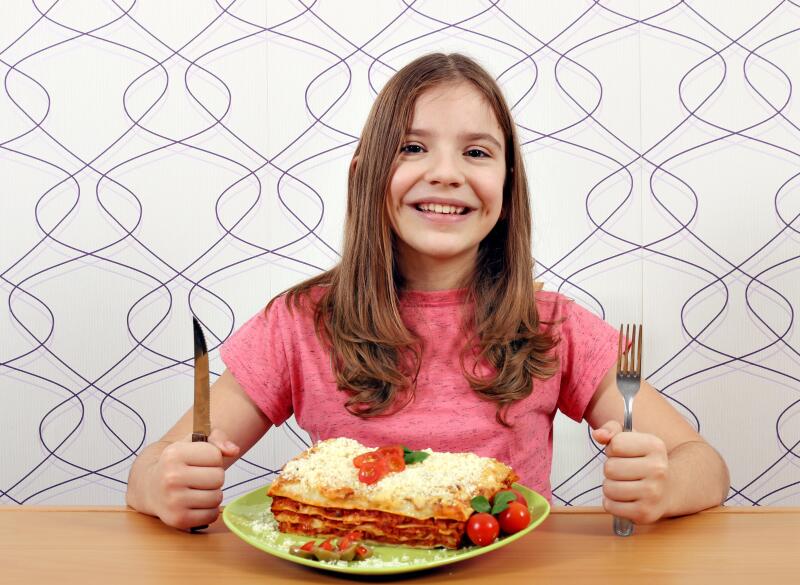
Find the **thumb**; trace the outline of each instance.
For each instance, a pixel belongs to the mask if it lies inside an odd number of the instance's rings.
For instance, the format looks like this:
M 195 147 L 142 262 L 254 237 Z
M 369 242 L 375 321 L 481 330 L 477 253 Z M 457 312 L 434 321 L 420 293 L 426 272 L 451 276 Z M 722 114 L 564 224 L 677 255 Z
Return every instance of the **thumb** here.
M 617 420 L 610 420 L 600 427 L 596 429 L 592 430 L 592 438 L 599 443 L 604 445 L 608 444 L 615 435 L 622 431 L 622 426 Z
M 236 457 L 239 453 L 240 449 L 239 446 L 229 439 L 227 433 L 220 429 L 216 428 L 211 430 L 211 432 L 208 438 L 208 442 L 214 445 L 222 452 L 223 456 L 230 457 Z

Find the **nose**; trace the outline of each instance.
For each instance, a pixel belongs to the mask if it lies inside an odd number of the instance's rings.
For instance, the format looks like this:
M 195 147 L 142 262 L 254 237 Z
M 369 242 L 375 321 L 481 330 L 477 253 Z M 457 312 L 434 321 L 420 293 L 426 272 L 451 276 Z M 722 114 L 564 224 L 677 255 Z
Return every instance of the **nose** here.
M 454 187 L 458 187 L 464 183 L 464 175 L 457 160 L 451 155 L 441 153 L 429 158 L 430 163 L 424 177 L 426 181 L 433 185 L 444 185 Z

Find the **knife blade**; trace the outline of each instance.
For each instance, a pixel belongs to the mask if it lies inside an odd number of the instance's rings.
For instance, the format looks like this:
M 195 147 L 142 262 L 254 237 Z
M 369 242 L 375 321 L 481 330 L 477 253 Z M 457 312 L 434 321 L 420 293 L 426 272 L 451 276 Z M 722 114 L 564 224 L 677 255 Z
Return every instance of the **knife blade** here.
M 208 354 L 206 341 L 201 327 L 197 319 L 193 315 L 194 351 L 194 393 L 193 416 L 193 427 L 192 442 L 202 441 L 206 442 L 210 433 L 210 398 Z
M 208 355 L 206 341 L 201 327 L 197 319 L 193 315 L 194 359 L 194 390 L 192 442 L 207 442 L 210 431 L 210 389 Z M 208 528 L 208 524 L 190 528 L 192 533 Z

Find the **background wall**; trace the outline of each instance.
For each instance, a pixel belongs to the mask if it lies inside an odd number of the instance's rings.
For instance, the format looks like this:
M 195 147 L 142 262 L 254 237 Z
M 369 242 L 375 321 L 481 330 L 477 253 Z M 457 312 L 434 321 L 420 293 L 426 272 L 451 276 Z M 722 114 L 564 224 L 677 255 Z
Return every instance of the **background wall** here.
M 795 308 L 800 307 L 798 215 L 800 211 L 800 107 L 793 91 L 800 82 L 800 3 L 788 1 L 724 2 L 705 1 L 325 1 L 4 0 L 0 6 L 0 295 L 0 504 L 122 503 L 130 461 L 143 445 L 157 439 L 192 402 L 191 312 L 207 327 L 215 376 L 223 369 L 216 348 L 275 293 L 336 263 L 340 246 L 347 166 L 369 106 L 388 76 L 417 55 L 435 50 L 466 52 L 484 64 L 499 80 L 515 113 L 531 178 L 539 278 L 613 323 L 643 320 L 646 330 L 646 375 L 726 457 L 732 470 L 732 505 L 800 505 L 800 373 Z M 558 418 L 553 483 L 556 504 L 598 504 L 602 459 L 584 427 Z M 227 498 L 262 486 L 287 458 L 305 447 L 305 435 L 292 423 L 274 430 L 228 474 Z

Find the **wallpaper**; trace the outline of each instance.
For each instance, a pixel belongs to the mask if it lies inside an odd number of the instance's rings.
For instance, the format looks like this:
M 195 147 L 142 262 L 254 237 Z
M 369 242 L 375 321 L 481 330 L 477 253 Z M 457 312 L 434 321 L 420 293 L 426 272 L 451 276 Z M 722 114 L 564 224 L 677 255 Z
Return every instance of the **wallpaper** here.
M 644 371 L 649 380 L 725 456 L 732 473 L 730 505 L 800 505 L 800 372 L 795 307 L 800 307 L 800 107 L 794 91 L 800 82 L 800 2 L 759 0 L 755 2 L 443 0 L 313 1 L 4 0 L 0 7 L 0 429 L 0 504 L 121 504 L 132 459 L 146 444 L 158 439 L 192 403 L 192 314 L 201 319 L 211 348 L 212 378 L 223 371 L 217 348 L 232 332 L 280 291 L 337 263 L 341 244 L 347 169 L 370 104 L 392 73 L 417 56 L 434 51 L 461 51 L 482 63 L 498 80 L 516 117 L 532 191 L 538 279 L 616 325 L 641 321 L 645 328 Z M 555 424 L 554 504 L 599 505 L 603 456 L 583 425 L 558 417 Z M 258 488 L 308 443 L 307 435 L 293 421 L 273 430 L 227 473 L 226 499 Z

